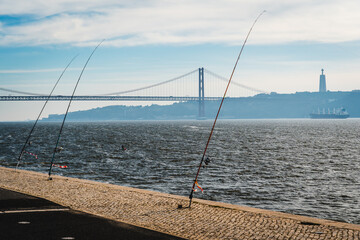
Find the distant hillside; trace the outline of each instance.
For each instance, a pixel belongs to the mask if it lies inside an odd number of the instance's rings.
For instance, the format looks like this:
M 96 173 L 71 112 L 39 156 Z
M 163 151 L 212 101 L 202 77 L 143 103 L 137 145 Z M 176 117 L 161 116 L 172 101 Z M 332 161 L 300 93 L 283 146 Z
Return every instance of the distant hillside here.
M 266 118 L 308 118 L 310 113 L 319 109 L 330 109 L 342 107 L 346 108 L 351 117 L 360 117 L 360 91 L 354 91 L 350 92 L 333 92 L 319 93 L 301 92 L 293 94 L 278 94 L 274 93 L 268 94 L 260 94 L 253 97 L 241 98 L 227 98 L 224 103 L 220 116 L 220 118 L 227 119 Z M 164 106 L 157 105 L 145 106 L 111 106 L 83 111 L 71 112 L 68 116 L 68 121 L 101 121 L 124 120 L 155 120 L 196 119 L 198 116 L 198 101 L 187 101 Z M 206 101 L 205 106 L 205 112 L 206 118 L 214 118 L 220 103 L 219 101 Z M 42 121 L 59 121 L 63 119 L 63 115 L 55 115 L 55 113 Z

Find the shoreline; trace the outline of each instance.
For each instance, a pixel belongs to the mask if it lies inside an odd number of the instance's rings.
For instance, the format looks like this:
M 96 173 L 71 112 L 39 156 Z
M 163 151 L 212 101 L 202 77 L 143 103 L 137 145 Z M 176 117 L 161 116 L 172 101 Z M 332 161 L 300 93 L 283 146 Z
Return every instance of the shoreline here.
M 340 222 L 260 209 L 249 207 L 205 200 L 194 198 L 191 209 L 185 208 L 188 204 L 188 197 L 152 191 L 68 177 L 52 175 L 53 181 L 47 180 L 48 174 L 24 170 L 0 167 L 0 187 L 49 200 L 73 209 L 129 224 L 180 237 L 191 239 L 265 239 L 269 238 L 290 239 L 360 239 L 360 225 Z M 176 208 L 182 203 L 183 209 Z

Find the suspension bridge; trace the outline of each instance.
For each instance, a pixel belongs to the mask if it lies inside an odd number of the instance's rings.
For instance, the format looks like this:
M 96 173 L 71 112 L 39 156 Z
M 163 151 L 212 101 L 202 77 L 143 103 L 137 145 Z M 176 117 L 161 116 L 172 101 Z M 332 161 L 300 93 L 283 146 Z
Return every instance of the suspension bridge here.
M 203 68 L 199 68 L 183 75 L 164 81 L 154 84 L 117 92 L 101 94 L 74 96 L 72 101 L 158 101 L 199 101 L 199 117 L 203 117 L 205 114 L 205 101 L 219 100 L 221 98 L 228 79 Z M 4 88 L 0 88 L 0 90 L 11 94 L 0 96 L 0 101 L 46 101 L 49 97 L 49 101 L 69 101 L 71 97 L 66 95 L 54 95 L 50 97 L 46 94 L 27 92 Z M 228 93 L 228 97 L 238 97 L 251 96 L 260 93 L 267 93 L 265 91 L 247 86 L 234 81 L 232 83 L 233 86 Z M 14 93 L 21 95 L 10 95 Z M 205 98 L 205 91 L 207 96 Z

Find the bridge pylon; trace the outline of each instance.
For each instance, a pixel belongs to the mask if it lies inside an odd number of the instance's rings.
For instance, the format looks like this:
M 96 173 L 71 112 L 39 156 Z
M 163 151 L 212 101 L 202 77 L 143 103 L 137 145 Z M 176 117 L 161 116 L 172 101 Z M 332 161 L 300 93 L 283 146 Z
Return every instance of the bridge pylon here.
M 198 99 L 199 103 L 199 113 L 198 118 L 200 119 L 204 119 L 205 117 L 205 107 L 204 84 L 204 68 L 199 68 L 199 95 Z

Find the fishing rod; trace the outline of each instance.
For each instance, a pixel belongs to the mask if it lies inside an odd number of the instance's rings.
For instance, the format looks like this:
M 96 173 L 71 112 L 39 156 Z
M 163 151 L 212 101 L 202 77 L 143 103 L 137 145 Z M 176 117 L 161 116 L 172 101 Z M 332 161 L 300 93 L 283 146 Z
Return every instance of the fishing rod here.
M 239 60 L 244 48 L 250 34 L 254 26 L 258 20 L 266 11 L 264 9 L 264 11 L 260 13 L 253 23 L 245 39 L 240 51 L 230 77 L 226 88 L 221 102 L 211 130 L 207 143 L 200 162 L 196 176 L 194 180 L 190 195 L 189 196 L 189 209 L 191 206 L 192 201 L 194 190 L 195 192 L 195 185 L 196 185 L 202 190 L 200 186 L 198 185 L 197 181 L 200 171 L 202 165 L 205 159 L 206 162 L 208 161 L 205 157 L 211 139 L 218 117 L 229 87 L 236 68 Z
M 64 69 L 59 77 L 51 91 L 46 100 L 35 122 L 23 146 L 20 154 L 18 158 L 18 163 L 17 161 L 16 169 L 17 169 L 20 163 L 22 157 L 25 151 L 25 149 L 30 140 L 32 134 L 43 111 L 54 91 L 60 80 L 67 69 L 75 59 L 78 55 L 75 55 Z
M 48 176 L 49 174 L 49 180 L 52 180 L 51 175 L 54 159 L 56 152 L 62 151 L 61 150 L 61 148 L 58 148 L 58 145 L 60 138 L 64 125 L 68 112 L 74 96 L 76 90 L 83 73 L 89 61 L 96 50 L 102 43 L 105 39 L 104 39 L 95 47 L 91 54 L 88 58 L 80 74 L 74 89 L 68 105 L 62 124 L 60 129 L 55 147 L 53 153 L 50 166 Z

